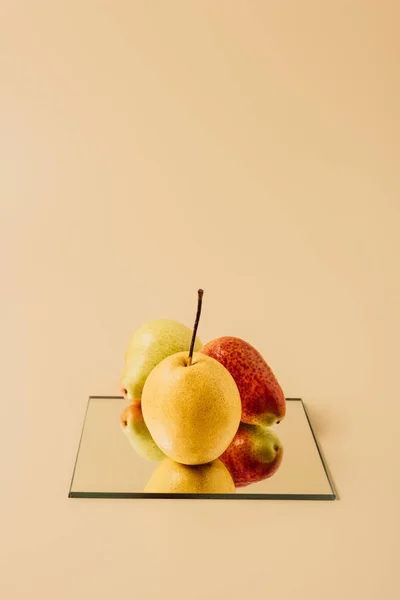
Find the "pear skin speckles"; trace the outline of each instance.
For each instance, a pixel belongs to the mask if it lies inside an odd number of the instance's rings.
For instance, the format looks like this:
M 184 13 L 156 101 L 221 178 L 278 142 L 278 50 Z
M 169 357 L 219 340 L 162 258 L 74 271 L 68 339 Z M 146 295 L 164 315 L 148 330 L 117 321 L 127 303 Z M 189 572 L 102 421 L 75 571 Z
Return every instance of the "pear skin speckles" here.
M 230 372 L 236 383 L 240 393 L 242 405 L 242 412 L 241 421 L 250 424 L 259 424 L 270 426 L 284 418 L 286 411 L 286 400 L 280 385 L 271 369 L 259 352 L 247 342 L 239 338 L 227 336 L 215 339 L 204 346 L 200 352 L 217 360 Z
M 155 442 L 167 456 L 180 463 L 190 465 L 209 463 L 219 457 L 229 445 L 237 431 L 240 422 L 241 406 L 239 391 L 230 373 L 217 361 L 212 358 L 199 353 L 194 352 L 192 364 L 188 367 L 188 353 L 180 352 L 166 358 L 155 367 L 147 379 L 143 389 L 142 400 L 143 417 Z

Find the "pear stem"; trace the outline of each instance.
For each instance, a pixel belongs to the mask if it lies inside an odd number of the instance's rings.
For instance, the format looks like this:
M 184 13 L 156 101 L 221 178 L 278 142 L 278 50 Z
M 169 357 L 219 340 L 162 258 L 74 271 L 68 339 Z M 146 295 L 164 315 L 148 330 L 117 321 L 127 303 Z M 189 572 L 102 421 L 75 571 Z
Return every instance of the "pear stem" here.
M 192 360 L 195 342 L 198 327 L 201 313 L 202 305 L 202 300 L 204 292 L 202 289 L 198 289 L 198 300 L 197 311 L 193 332 L 188 359 L 188 366 L 192 365 Z

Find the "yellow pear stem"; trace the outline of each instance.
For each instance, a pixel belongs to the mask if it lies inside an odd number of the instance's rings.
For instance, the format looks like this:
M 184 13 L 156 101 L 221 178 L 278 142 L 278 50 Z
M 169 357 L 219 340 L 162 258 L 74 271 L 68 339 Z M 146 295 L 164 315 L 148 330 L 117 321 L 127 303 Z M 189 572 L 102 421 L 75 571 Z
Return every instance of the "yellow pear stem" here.
M 201 288 L 198 291 L 198 302 L 197 311 L 193 332 L 188 359 L 188 366 L 192 365 L 192 360 L 195 342 L 198 327 L 201 313 L 202 305 L 202 301 L 204 292 Z

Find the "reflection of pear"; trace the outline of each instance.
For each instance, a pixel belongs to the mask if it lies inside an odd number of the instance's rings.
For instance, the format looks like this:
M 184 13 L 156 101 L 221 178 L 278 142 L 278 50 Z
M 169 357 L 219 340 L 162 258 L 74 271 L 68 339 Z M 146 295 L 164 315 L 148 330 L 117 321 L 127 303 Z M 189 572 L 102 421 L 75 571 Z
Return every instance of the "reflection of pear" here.
M 236 487 L 241 487 L 264 480 L 274 475 L 281 465 L 283 456 L 283 447 L 281 442 L 274 431 L 268 428 L 256 425 L 249 425 L 241 422 L 239 429 L 230 445 L 220 458 L 228 469 L 235 483 Z
M 171 320 L 159 319 L 144 324 L 134 333 L 128 345 L 125 355 L 125 366 L 121 381 L 121 391 L 125 398 L 132 401 L 140 401 L 144 384 L 149 374 L 155 366 L 168 356 L 181 351 L 189 351 L 193 331 L 181 323 Z M 199 350 L 203 344 L 196 338 L 194 350 Z
M 141 407 L 139 403 L 128 405 L 121 414 L 120 419 L 121 426 L 131 445 L 139 455 L 148 460 L 155 461 L 160 461 L 165 456 L 155 443 L 143 419 Z
M 146 486 L 144 491 L 152 493 L 177 493 L 200 494 L 231 494 L 236 492 L 235 488 L 231 475 L 222 462 L 218 459 L 208 464 L 196 465 L 189 466 L 178 463 L 169 458 L 165 458 L 160 465 L 156 468 Z

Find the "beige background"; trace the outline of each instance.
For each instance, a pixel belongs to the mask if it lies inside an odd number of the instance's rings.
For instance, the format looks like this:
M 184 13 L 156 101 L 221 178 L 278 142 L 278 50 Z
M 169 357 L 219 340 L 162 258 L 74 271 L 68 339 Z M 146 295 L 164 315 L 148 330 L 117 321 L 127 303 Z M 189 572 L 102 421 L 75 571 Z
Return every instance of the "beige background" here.
M 398 3 L 383 0 L 287 1 L 174 1 L 4 0 L 0 2 L 0 92 L 1 364 L 0 591 L 7 600 L 31 597 L 47 599 L 119 598 L 276 599 L 398 598 L 399 414 L 399 78 Z M 339 502 L 177 502 L 68 500 L 67 493 L 88 394 L 117 394 L 125 346 L 135 327 L 149 319 L 166 316 L 192 324 L 198 286 L 206 288 L 201 334 L 204 341 L 226 333 L 245 337 L 263 352 L 289 396 L 302 396 L 307 403 L 341 498 Z

